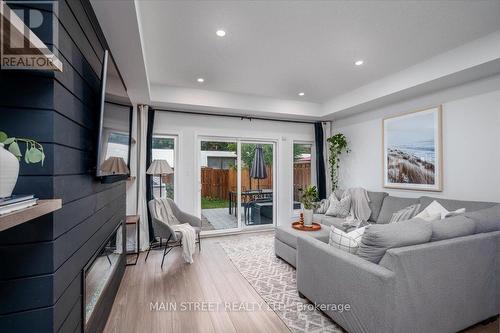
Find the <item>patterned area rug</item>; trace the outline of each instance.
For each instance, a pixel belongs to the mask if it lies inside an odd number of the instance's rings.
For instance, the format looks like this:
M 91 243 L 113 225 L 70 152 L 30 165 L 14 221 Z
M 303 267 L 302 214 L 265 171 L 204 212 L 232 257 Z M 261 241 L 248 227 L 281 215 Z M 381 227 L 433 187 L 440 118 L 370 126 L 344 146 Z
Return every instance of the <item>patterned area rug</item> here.
M 309 332 L 313 333 L 328 332 L 344 332 L 337 326 L 325 315 L 311 306 L 307 306 L 308 302 L 300 298 L 296 286 L 296 272 L 294 268 L 274 255 L 274 235 L 268 235 L 250 236 L 244 239 L 227 240 L 218 242 L 239 271 L 269 306 L 279 316 L 292 332 Z

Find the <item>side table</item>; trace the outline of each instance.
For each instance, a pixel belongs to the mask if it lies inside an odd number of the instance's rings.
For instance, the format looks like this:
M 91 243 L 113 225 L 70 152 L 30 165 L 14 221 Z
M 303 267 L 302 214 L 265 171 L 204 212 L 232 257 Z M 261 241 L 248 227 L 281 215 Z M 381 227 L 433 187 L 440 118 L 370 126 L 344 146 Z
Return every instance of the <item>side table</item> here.
M 135 251 L 129 252 L 126 246 L 126 255 L 135 255 L 135 261 L 130 263 L 129 264 L 127 260 L 126 266 L 131 266 L 136 265 L 139 257 L 140 243 L 139 224 L 140 220 L 140 216 L 138 215 L 127 215 L 125 224 L 126 232 L 125 241 L 126 243 L 128 239 L 127 234 L 128 230 L 128 226 L 131 225 L 135 224 L 136 230 L 136 237 Z

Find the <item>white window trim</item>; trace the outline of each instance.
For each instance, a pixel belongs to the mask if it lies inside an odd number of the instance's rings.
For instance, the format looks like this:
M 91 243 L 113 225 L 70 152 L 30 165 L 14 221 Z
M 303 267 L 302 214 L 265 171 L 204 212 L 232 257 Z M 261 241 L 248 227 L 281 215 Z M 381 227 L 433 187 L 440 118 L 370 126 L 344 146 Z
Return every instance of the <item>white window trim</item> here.
M 179 171 L 178 166 L 180 158 L 180 150 L 178 145 L 179 143 L 179 138 L 180 134 L 176 134 L 171 132 L 165 133 L 158 133 L 156 132 L 151 136 L 156 137 L 166 138 L 173 139 L 174 141 L 174 165 L 172 166 L 174 170 L 174 201 L 177 202 L 178 196 L 178 185 L 179 179 L 180 177 L 178 173 Z
M 291 145 L 291 169 L 290 188 L 291 206 L 290 219 L 294 219 L 298 218 L 300 214 L 293 208 L 294 200 L 294 155 L 293 153 L 294 145 L 298 144 L 311 145 L 311 185 L 317 186 L 316 181 L 315 173 L 316 165 L 316 158 L 315 143 L 311 141 L 297 140 L 292 140 Z

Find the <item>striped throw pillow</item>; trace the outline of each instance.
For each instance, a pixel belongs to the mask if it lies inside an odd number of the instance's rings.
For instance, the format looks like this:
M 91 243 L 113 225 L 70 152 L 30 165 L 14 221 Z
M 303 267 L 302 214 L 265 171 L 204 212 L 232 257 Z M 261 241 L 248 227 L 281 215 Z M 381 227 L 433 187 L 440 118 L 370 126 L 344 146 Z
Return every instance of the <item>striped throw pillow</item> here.
M 409 206 L 398 211 L 394 213 L 393 214 L 389 222 L 390 223 L 398 222 L 412 219 L 412 218 L 416 215 L 420 208 L 420 204 L 415 204 L 410 206 Z
M 347 233 L 343 231 L 332 226 L 331 229 L 329 239 L 329 245 L 336 248 L 349 253 L 356 254 L 361 243 L 361 240 L 366 227 L 358 228 L 354 230 Z

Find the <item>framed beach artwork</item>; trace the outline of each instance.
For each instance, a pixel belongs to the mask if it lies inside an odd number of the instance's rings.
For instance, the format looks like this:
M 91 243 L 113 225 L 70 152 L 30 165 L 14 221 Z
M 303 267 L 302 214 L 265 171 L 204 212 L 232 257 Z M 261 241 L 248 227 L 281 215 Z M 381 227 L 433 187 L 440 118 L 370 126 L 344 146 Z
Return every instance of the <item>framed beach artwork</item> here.
M 442 107 L 436 107 L 383 119 L 383 177 L 384 187 L 390 188 L 430 191 L 442 191 L 442 124 Z

